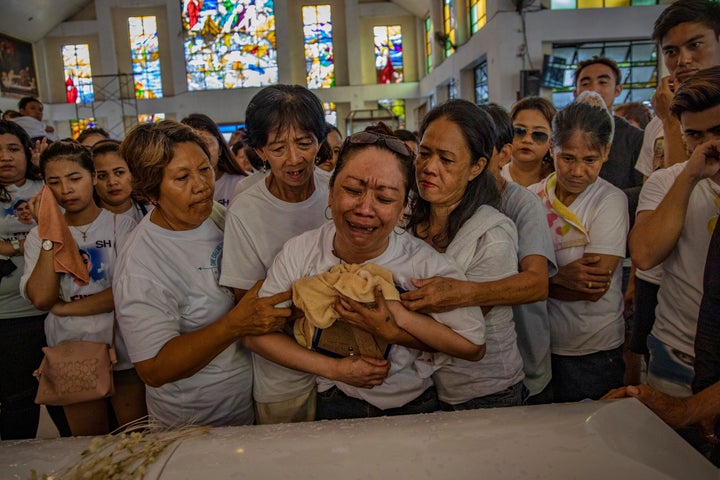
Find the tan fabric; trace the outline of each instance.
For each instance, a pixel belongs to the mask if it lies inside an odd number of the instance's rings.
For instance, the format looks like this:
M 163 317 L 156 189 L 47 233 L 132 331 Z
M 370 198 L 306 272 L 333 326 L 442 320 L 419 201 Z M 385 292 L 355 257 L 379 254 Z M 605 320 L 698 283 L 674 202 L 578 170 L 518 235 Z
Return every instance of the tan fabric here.
M 313 336 L 316 328 L 328 329 L 339 317 L 333 307 L 339 293 L 362 303 L 370 303 L 375 301 L 374 289 L 379 285 L 382 289 L 383 297 L 387 300 L 400 300 L 400 295 L 394 285 L 391 272 L 374 264 L 341 264 L 334 267 L 328 272 L 299 279 L 293 285 L 293 303 L 305 313 L 305 318 L 295 321 L 294 332 L 297 343 L 311 349 Z M 361 344 L 368 341 L 372 336 L 358 329 L 352 328 L 353 332 L 348 334 Z
M 268 424 L 291 423 L 313 421 L 316 419 L 317 388 L 314 388 L 308 392 L 289 400 L 269 403 L 255 402 L 255 412 L 256 416 L 255 423 L 258 425 Z

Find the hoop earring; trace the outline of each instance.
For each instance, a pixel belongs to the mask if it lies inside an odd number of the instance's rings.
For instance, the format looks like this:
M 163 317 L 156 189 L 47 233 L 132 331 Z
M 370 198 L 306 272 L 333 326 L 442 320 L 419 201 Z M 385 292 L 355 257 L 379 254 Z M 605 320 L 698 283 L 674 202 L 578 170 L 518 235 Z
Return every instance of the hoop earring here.
M 393 232 L 397 235 L 402 235 L 406 233 L 407 231 L 405 228 L 399 225 L 398 225 L 393 228 Z M 398 227 L 401 230 L 397 231 Z
M 332 220 L 332 216 L 330 208 L 330 205 L 327 205 L 324 211 L 324 216 L 326 220 Z

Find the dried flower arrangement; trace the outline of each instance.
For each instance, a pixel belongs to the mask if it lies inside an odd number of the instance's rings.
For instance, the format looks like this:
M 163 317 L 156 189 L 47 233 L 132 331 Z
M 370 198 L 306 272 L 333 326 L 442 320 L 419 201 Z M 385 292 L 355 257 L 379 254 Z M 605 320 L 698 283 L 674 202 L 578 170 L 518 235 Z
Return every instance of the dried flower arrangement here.
M 209 427 L 199 426 L 188 426 L 171 430 L 149 421 L 145 418 L 124 426 L 121 433 L 94 437 L 86 450 L 81 453 L 81 459 L 76 463 L 51 474 L 39 474 L 35 470 L 31 471 L 30 480 L 140 480 L 144 478 L 149 466 L 171 445 L 191 437 L 202 435 L 209 431 Z

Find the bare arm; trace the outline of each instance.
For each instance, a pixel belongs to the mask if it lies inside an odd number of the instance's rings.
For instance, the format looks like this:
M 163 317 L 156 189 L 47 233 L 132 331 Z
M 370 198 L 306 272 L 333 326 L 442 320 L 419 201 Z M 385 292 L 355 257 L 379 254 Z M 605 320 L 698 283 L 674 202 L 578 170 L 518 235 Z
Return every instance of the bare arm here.
M 675 247 L 682 231 L 690 196 L 697 183 L 703 179 L 715 175 L 720 168 L 720 160 L 717 156 L 720 141 L 714 140 L 705 143 L 696 147 L 690 159 L 655 210 L 649 210 L 638 212 L 635 224 L 629 235 L 629 243 L 631 255 L 634 264 L 640 269 L 647 270 L 663 262 Z
M 555 276 L 550 278 L 550 297 L 561 300 L 570 301 L 590 301 L 595 302 L 601 298 L 609 288 L 612 280 L 612 275 L 622 258 L 618 256 L 587 253 L 581 258 L 564 266 L 558 268 L 558 272 Z
M 26 287 L 27 296 L 35 307 L 43 311 L 48 311 L 57 303 L 60 290 L 60 275 L 54 271 L 54 249 L 49 251 L 40 249 L 37 262 L 28 280 Z
M 307 349 L 301 346 L 288 336 L 281 333 L 271 333 L 266 335 L 247 337 L 243 338 L 243 344 L 249 349 L 265 358 L 285 367 L 349 384 L 361 388 L 370 388 L 382 384 L 389 371 L 389 361 L 356 356 L 337 359 Z
M 443 277 L 434 277 L 427 279 L 413 280 L 413 283 L 418 289 L 401 294 L 403 305 L 410 310 L 432 313 L 446 312 L 461 307 L 477 306 L 486 307 L 492 307 L 496 305 L 515 305 L 529 303 L 546 299 L 548 295 L 548 268 L 547 259 L 541 255 L 528 255 L 520 261 L 521 272 L 502 279 L 486 282 L 476 282 L 459 280 Z M 487 310 L 483 309 L 484 315 Z
M 663 167 L 666 168 L 674 164 L 686 161 L 688 157 L 684 142 L 682 136 L 682 131 L 679 119 L 670 113 L 670 106 L 674 97 L 674 92 L 679 86 L 679 81 L 666 76 L 661 79 L 654 95 L 652 99 L 652 103 L 656 114 L 661 120 L 663 125 L 664 147 L 664 162 Z M 671 82 L 674 82 L 674 88 L 671 88 Z
M 218 320 L 198 330 L 176 336 L 167 342 L 153 358 L 135 363 L 137 373 L 147 385 L 158 387 L 167 383 L 192 376 L 207 365 L 219 354 L 234 342 L 246 335 L 260 335 L 281 329 L 284 325 L 286 317 L 290 315 L 290 308 L 275 308 L 274 305 L 289 300 L 291 296 L 290 292 L 284 292 L 268 297 L 260 298 L 256 296 L 263 281 L 259 281 L 248 292 L 236 306 Z
M 646 384 L 622 387 L 609 391 L 602 399 L 615 399 L 629 397 L 637 398 L 646 405 L 671 427 L 676 429 L 700 423 L 704 423 L 717 417 L 720 413 L 720 381 L 690 397 L 679 399 L 663 393 Z
M 474 344 L 463 337 L 447 326 L 440 323 L 431 317 L 408 310 L 400 302 L 394 301 L 387 302 L 382 296 L 381 290 L 378 286 L 375 291 L 375 306 L 371 307 L 346 297 L 341 297 L 334 307 L 343 320 L 384 339 L 389 342 L 427 351 L 440 351 L 449 355 L 472 361 L 480 360 L 485 355 L 485 346 Z M 412 342 L 407 343 L 406 338 L 412 339 Z M 418 342 L 423 348 L 415 347 Z
M 59 299 L 51 309 L 52 314 L 62 316 L 84 316 L 110 312 L 114 310 L 114 301 L 111 287 L 100 292 L 68 303 Z

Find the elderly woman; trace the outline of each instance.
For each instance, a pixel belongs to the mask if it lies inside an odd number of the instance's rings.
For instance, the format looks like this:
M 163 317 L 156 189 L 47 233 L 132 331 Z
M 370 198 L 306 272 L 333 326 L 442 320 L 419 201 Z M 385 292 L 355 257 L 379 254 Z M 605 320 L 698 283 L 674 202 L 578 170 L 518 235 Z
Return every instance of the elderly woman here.
M 258 280 L 264 278 L 274 258 L 287 240 L 310 229 L 316 228 L 326 221 L 327 180 L 321 177 L 314 163 L 321 143 L 325 140 L 326 126 L 322 105 L 317 97 L 303 86 L 275 85 L 263 89 L 253 97 L 246 110 L 247 142 L 270 167 L 270 173 L 236 196 L 227 213 L 225 236 L 225 244 L 229 246 L 223 256 L 220 284 L 233 288 L 238 298 Z M 274 385 L 280 383 L 301 383 L 312 388 L 315 379 L 296 378 L 296 372 L 281 367 L 255 355 L 254 368 L 254 394 L 258 423 L 274 423 L 315 419 L 315 394 L 296 399 L 297 407 L 292 417 L 285 416 L 289 410 L 285 402 L 279 402 Z
M 503 166 L 501 171 L 504 178 L 508 181 L 513 181 L 523 186 L 527 187 L 540 181 L 553 171 L 553 163 L 549 140 L 551 129 L 551 124 L 556 111 L 552 103 L 542 97 L 525 97 L 514 104 L 511 111 L 514 129 L 514 136 L 512 156 L 511 161 Z
M 598 399 L 606 392 L 623 384 L 624 367 L 622 345 L 624 341 L 623 298 L 621 290 L 621 260 L 625 256 L 628 225 L 627 199 L 623 192 L 598 176 L 603 163 L 608 158 L 613 132 L 613 120 L 606 107 L 575 102 L 559 112 L 553 121 L 552 141 L 556 172 L 530 188 L 543 199 L 553 240 L 559 271 L 550 281 L 550 296 L 548 303 L 551 331 L 552 367 L 552 388 L 556 402 L 578 401 L 587 398 Z
M 172 121 L 165 121 L 158 124 L 144 124 L 133 129 L 122 143 L 121 154 L 131 169 L 135 191 L 156 207 L 139 224 L 128 239 L 117 265 L 113 285 L 118 323 L 126 341 L 129 354 L 139 375 L 147 385 L 147 403 L 150 416 L 166 426 L 197 424 L 218 426 L 252 424 L 254 420 L 252 400 L 252 363 L 250 354 L 237 341 L 245 335 L 263 334 L 281 328 L 290 310 L 274 309 L 274 305 L 289 298 L 289 294 L 283 293 L 259 300 L 255 296 L 260 284 L 254 286 L 236 305 L 232 291 L 218 285 L 219 261 L 223 253 L 223 232 L 210 216 L 213 209 L 214 175 L 207 144 L 192 128 Z
M 439 275 L 462 279 L 462 274 L 434 250 L 412 236 L 393 232 L 403 220 L 410 184 L 413 154 L 386 126 L 350 135 L 343 145 L 330 184 L 329 205 L 333 221 L 288 241 L 273 263 L 260 295 L 285 290 L 302 277 L 326 272 L 336 265 L 373 263 L 392 272 L 392 280 L 399 291 L 412 289 L 411 277 Z M 374 305 L 368 306 L 340 296 L 334 308 L 340 317 L 392 344 L 388 357 L 389 371 L 383 361 L 362 357 L 335 359 L 302 347 L 285 334 L 272 334 L 249 339 L 255 351 L 287 367 L 318 375 L 318 419 L 352 418 L 431 412 L 437 410 L 437 399 L 431 376 L 435 360 L 412 347 L 434 350 L 470 360 L 479 360 L 484 354 L 484 322 L 479 308 L 461 309 L 428 317 L 408 311 L 397 301 L 386 301 L 376 292 Z M 279 395 L 291 399 L 312 387 L 276 382 L 275 388 Z M 315 376 L 306 374 L 309 385 L 315 382 Z M 369 375 L 361 374 L 363 369 L 374 366 Z
M 533 283 L 523 276 L 518 279 L 517 231 L 512 221 L 498 210 L 501 200 L 495 179 L 487 167 L 492 156 L 496 131 L 491 117 L 477 106 L 465 100 L 453 100 L 435 108 L 427 114 L 421 127 L 421 143 L 415 166 L 418 192 L 407 229 L 461 268 L 467 280 L 415 276 L 414 284 L 420 288 L 403 295 L 404 303 L 412 308 L 428 311 L 442 311 L 459 306 L 484 305 L 476 293 L 486 289 L 486 283 L 514 277 L 516 282 L 526 281 L 526 288 L 531 288 Z M 475 363 L 455 358 L 442 365 L 434 375 L 443 409 L 452 410 L 523 405 L 527 397 L 527 391 L 523 384 L 523 363 L 518 349 L 512 309 L 506 301 L 496 306 L 484 306 L 487 354 L 480 362 Z

